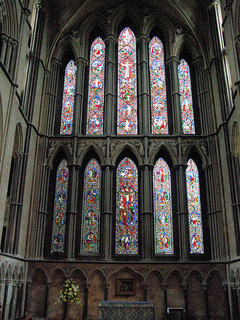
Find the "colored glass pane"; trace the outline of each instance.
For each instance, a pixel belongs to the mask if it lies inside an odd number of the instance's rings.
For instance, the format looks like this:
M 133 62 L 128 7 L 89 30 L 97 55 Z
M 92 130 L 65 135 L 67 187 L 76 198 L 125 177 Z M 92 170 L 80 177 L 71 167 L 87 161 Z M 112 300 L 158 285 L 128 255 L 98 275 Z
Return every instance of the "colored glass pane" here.
M 134 34 L 129 28 L 125 28 L 119 36 L 118 43 L 118 87 L 117 128 L 117 134 L 137 134 L 137 93 L 136 70 L 136 39 Z
M 190 253 L 193 254 L 195 253 L 199 254 L 203 254 L 204 252 L 203 238 L 202 221 L 201 205 L 200 196 L 200 191 L 199 176 L 198 169 L 195 162 L 190 158 L 187 164 L 186 175 L 187 189 L 188 211 L 189 230 L 190 240 Z
M 153 37 L 150 43 L 149 48 L 150 75 L 151 95 L 151 109 L 152 131 L 153 134 L 168 134 L 168 117 L 167 110 L 166 87 L 165 73 L 164 54 L 164 50 L 162 42 L 156 37 Z
M 61 121 L 60 134 L 68 135 L 72 133 L 73 124 L 74 106 L 75 87 L 76 79 L 76 70 L 77 68 L 73 60 L 70 60 L 66 67 L 65 71 L 64 86 L 63 95 L 62 106 Z
M 118 166 L 117 171 L 116 206 L 116 239 L 115 250 L 117 254 L 138 254 L 138 175 L 137 168 L 133 161 L 128 158 L 124 158 Z
M 181 107 L 182 119 L 182 129 L 184 134 L 195 134 L 195 126 L 194 121 L 193 104 L 192 95 L 191 82 L 189 65 L 187 63 L 184 59 L 182 59 L 178 67 L 179 84 L 180 98 Z
M 101 169 L 99 164 L 96 159 L 92 159 L 86 167 L 84 175 L 84 184 L 83 207 L 82 217 L 81 250 L 81 254 L 99 254 L 100 225 L 100 212 L 101 190 Z
M 67 162 L 64 158 L 60 163 L 57 170 L 56 181 L 54 207 L 53 219 L 52 232 L 51 251 L 52 253 L 56 252 L 63 253 L 64 251 L 65 229 L 66 219 L 67 197 L 68 183 L 69 175 L 69 171 L 67 167 Z
M 155 254 L 174 254 L 173 239 L 172 211 L 171 183 L 171 176 L 169 167 L 167 163 L 161 157 L 155 165 L 154 170 L 153 176 L 154 190 L 154 220 L 155 242 Z
M 103 121 L 104 99 L 104 85 L 105 63 L 105 45 L 102 39 L 98 37 L 94 41 L 91 46 L 90 55 L 89 81 L 88 100 L 87 126 L 87 134 L 103 134 Z

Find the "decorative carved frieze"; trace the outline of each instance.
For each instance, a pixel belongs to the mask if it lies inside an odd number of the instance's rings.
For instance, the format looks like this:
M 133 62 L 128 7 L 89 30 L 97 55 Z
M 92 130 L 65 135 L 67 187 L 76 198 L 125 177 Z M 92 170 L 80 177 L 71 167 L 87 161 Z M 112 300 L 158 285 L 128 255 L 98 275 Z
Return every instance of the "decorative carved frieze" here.
M 208 150 L 206 141 L 202 140 L 198 141 L 197 140 L 196 145 L 201 149 L 205 155 L 208 155 Z
M 175 156 L 178 157 L 179 153 L 178 146 L 179 144 L 173 141 L 168 141 L 167 143 L 166 141 L 166 146 L 170 148 Z
M 50 158 L 53 152 L 56 148 L 58 144 L 56 141 L 53 140 L 49 142 L 48 147 L 47 154 L 47 158 Z

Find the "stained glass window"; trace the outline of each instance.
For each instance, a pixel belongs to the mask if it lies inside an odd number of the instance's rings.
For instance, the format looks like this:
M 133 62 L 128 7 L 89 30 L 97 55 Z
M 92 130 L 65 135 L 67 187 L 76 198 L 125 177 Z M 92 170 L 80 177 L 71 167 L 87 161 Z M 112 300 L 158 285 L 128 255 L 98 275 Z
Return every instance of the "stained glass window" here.
M 151 93 L 151 107 L 152 129 L 152 134 L 168 134 L 168 118 L 167 111 L 166 88 L 165 72 L 164 55 L 164 50 L 162 42 L 156 37 L 153 37 L 150 43 L 149 48 L 150 75 Z
M 116 235 L 115 252 L 118 254 L 138 254 L 138 175 L 137 168 L 133 161 L 127 157 L 122 160 L 118 166 L 117 171 L 116 206 Z
M 155 242 L 155 254 L 174 254 L 173 239 L 172 209 L 171 184 L 171 175 L 169 167 L 165 160 L 161 158 L 156 162 L 154 169 L 153 178 L 154 188 L 154 220 Z
M 118 87 L 117 128 L 117 134 L 137 134 L 137 92 L 136 69 L 136 39 L 134 34 L 131 29 L 126 28 L 119 34 L 118 45 Z
M 195 134 L 195 129 L 194 118 L 193 107 L 192 92 L 191 85 L 190 70 L 189 66 L 186 61 L 182 59 L 178 67 L 179 84 L 180 96 L 181 109 L 182 117 L 182 129 L 184 134 Z
M 62 134 L 67 135 L 72 134 L 73 125 L 74 105 L 75 88 L 76 78 L 76 70 L 77 68 L 73 60 L 70 60 L 66 67 L 65 71 L 64 86 L 63 94 L 62 107 L 61 121 L 60 134 Z
M 186 175 L 187 189 L 188 211 L 189 232 L 190 238 L 190 254 L 203 254 L 204 252 L 203 238 L 202 221 L 201 205 L 200 196 L 200 191 L 199 174 L 198 169 L 195 162 L 190 158 L 187 164 Z
M 53 220 L 52 231 L 51 252 L 53 253 L 57 252 L 62 253 L 64 252 L 65 228 L 66 220 L 67 196 L 69 172 L 67 165 L 67 162 L 64 158 L 60 163 L 57 170 L 56 179 L 55 195 L 54 206 Z
M 87 134 L 103 134 L 103 120 L 104 98 L 104 84 L 105 62 L 105 45 L 102 39 L 99 37 L 94 40 L 91 46 L 90 57 L 89 80 L 88 103 L 87 126 Z
M 95 254 L 99 253 L 100 224 L 100 210 L 101 188 L 101 169 L 99 164 L 96 159 L 92 159 L 86 167 L 84 175 L 84 193 L 83 202 L 82 221 L 81 252 L 83 254 Z

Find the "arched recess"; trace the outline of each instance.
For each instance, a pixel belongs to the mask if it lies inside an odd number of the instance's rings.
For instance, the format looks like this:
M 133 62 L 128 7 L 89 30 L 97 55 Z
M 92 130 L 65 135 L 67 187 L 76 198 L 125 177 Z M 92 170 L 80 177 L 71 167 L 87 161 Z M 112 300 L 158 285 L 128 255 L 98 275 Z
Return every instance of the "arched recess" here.
M 167 282 L 167 304 L 168 308 L 184 308 L 185 310 L 185 304 L 184 293 L 181 276 L 178 271 L 172 271 L 168 277 Z
M 220 275 L 218 274 L 220 273 L 213 271 L 209 276 L 207 280 L 208 287 L 207 288 L 207 292 L 209 311 L 209 315 L 211 319 L 219 319 L 219 320 L 228 318 L 227 305 L 225 290 L 227 290 L 227 288 L 224 289 L 224 285 Z
M 203 155 L 199 151 L 195 145 L 188 150 L 186 157 L 186 187 L 187 197 L 188 219 L 189 245 L 189 251 L 192 259 L 200 259 L 206 260 L 210 259 L 210 240 L 208 220 L 207 209 L 207 199 L 206 184 L 205 175 L 203 169 L 204 159 Z
M 81 226 L 77 232 L 77 247 L 79 247 L 78 252 L 83 255 L 99 255 L 100 251 L 101 227 L 101 214 L 102 180 L 102 176 L 101 163 L 97 153 L 92 150 L 90 150 L 86 155 L 82 163 L 83 169 L 80 174 L 79 185 L 80 192 L 79 193 L 79 199 L 81 199 L 78 204 L 79 212 L 81 212 L 79 218 L 78 225 Z
M 64 152 L 61 149 L 56 156 L 53 162 L 53 168 L 50 173 L 49 185 L 48 190 L 48 195 L 47 218 L 45 240 L 45 247 L 44 251 L 45 255 L 49 255 L 58 256 L 64 257 L 66 252 L 65 248 L 66 242 L 66 232 L 68 223 L 66 214 L 69 184 L 69 171 L 68 167 L 69 163 L 68 158 Z
M 113 239 L 114 247 L 114 251 L 116 258 L 120 258 L 120 256 L 138 256 L 140 247 L 139 245 L 140 241 L 139 236 L 139 185 L 138 162 L 135 156 L 126 149 L 117 159 L 115 181 L 116 188 L 115 201 L 115 220 L 114 241 Z
M 163 281 L 162 277 L 161 276 L 158 271 L 153 271 L 149 276 L 147 279 L 148 287 L 147 293 L 148 297 L 148 300 L 152 302 L 154 306 L 154 311 L 155 317 L 156 319 L 160 319 L 164 318 L 165 313 L 164 302 L 164 290 L 162 285 Z
M 36 314 L 36 317 L 42 318 L 45 317 L 45 309 L 46 291 L 47 279 L 45 274 L 41 269 L 37 269 L 32 277 L 31 281 L 31 285 L 29 288 L 28 297 L 28 301 L 27 306 L 29 315 L 30 314 Z M 36 296 L 38 297 L 36 300 Z
M 88 306 L 92 306 L 88 310 L 88 317 L 91 319 L 97 319 L 98 315 L 98 312 L 99 302 L 105 300 L 105 288 L 106 284 L 105 279 L 102 274 L 102 273 L 97 270 L 92 273 L 90 279 L 89 279 L 88 298 Z
M 51 284 L 49 289 L 48 302 L 48 312 L 47 319 L 53 320 L 56 319 L 62 319 L 63 317 L 64 312 L 63 308 L 63 304 L 55 304 L 56 301 L 60 294 L 60 290 L 61 290 L 66 279 L 66 277 L 63 271 L 60 268 L 53 271 L 55 272 L 52 275 L 51 280 Z
M 79 293 L 81 304 L 70 303 L 68 307 L 68 312 L 70 319 L 77 319 L 81 320 L 86 319 L 86 279 L 82 272 L 80 270 L 76 269 L 71 275 L 71 277 L 73 280 L 75 284 L 79 286 Z
M 21 123 L 18 123 L 16 126 L 13 147 L 8 183 L 6 203 L 3 226 L 1 244 L 1 252 L 12 252 L 17 249 L 17 245 L 15 237 L 17 233 L 20 226 L 17 222 L 17 208 L 16 204 L 18 204 L 18 196 L 20 180 L 20 171 L 22 159 L 23 145 L 23 136 Z
M 153 209 L 154 215 L 154 235 L 153 239 L 154 243 L 154 252 L 156 256 L 162 259 L 163 255 L 168 256 L 168 259 L 171 259 L 170 256 L 177 255 L 179 250 L 178 247 L 178 242 L 177 218 L 174 214 L 176 211 L 176 181 L 175 172 L 173 169 L 173 162 L 166 148 L 163 145 L 162 147 L 155 156 L 153 172 Z
M 189 302 L 188 307 L 188 315 L 190 319 L 206 319 L 207 317 L 207 313 L 205 301 L 205 296 L 203 284 L 200 273 L 198 271 L 194 271 L 188 276 L 187 281 L 188 288 L 187 293 L 187 298 Z

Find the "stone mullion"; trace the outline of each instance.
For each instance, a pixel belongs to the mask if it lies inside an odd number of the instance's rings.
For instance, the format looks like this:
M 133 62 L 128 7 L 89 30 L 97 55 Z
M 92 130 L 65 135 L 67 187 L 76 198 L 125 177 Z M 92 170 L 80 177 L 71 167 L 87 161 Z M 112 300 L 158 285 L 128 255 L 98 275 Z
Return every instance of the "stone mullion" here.
M 7 50 L 7 44 L 8 36 L 4 34 L 1 35 L 2 44 L 1 57 L 1 61 L 4 66 L 4 64 L 5 57 Z
M 44 250 L 44 246 L 46 222 L 47 208 L 49 181 L 50 177 L 50 173 L 53 167 L 44 165 L 43 168 L 41 184 L 40 193 L 40 197 L 38 214 L 38 218 L 36 234 L 35 256 L 37 258 L 43 258 Z
M 39 62 L 40 55 L 43 35 L 44 23 L 46 13 L 41 4 L 37 2 L 36 7 L 36 15 L 34 28 L 32 41 L 31 52 L 28 70 L 27 76 L 26 87 L 26 92 L 24 98 L 23 105 L 23 109 L 27 116 L 30 123 L 32 120 L 35 95 L 37 82 L 37 77 L 40 63 Z
M 48 116 L 46 130 L 46 134 L 50 135 L 54 133 L 55 118 L 55 113 L 57 104 L 58 94 L 59 77 L 61 66 L 62 68 L 62 63 L 58 60 L 57 59 L 53 59 L 52 64 L 51 76 L 51 80 L 49 86 L 49 92 L 46 94 L 49 96 L 48 103 Z
M 70 166 L 70 175 L 68 193 L 67 206 L 68 204 L 67 216 L 68 222 L 67 227 L 68 225 L 67 232 L 67 255 L 68 259 L 74 259 L 75 253 L 76 232 L 77 204 L 78 189 L 79 181 L 79 175 L 77 171 L 78 171 L 79 167 L 77 168 L 75 164 L 74 164 Z M 75 137 L 75 141 L 73 154 L 75 155 L 76 153 L 77 141 Z M 74 156 L 73 162 L 75 163 L 75 158 Z
M 210 319 L 210 312 L 209 308 L 208 295 L 208 287 L 207 283 L 203 283 L 204 295 L 205 304 L 206 312 L 207 319 Z
M 2 306 L 3 304 L 2 315 L 2 319 L 7 319 L 7 313 L 6 315 L 7 307 L 8 294 L 9 286 L 10 284 L 8 280 L 7 281 L 6 279 L 5 284 L 4 296 Z
M 182 126 L 180 98 L 179 85 L 178 74 L 178 70 L 179 60 L 177 57 L 173 56 L 167 60 L 167 64 L 169 69 L 170 80 L 170 84 L 171 90 L 170 89 L 171 96 L 171 100 L 173 119 L 173 133 L 176 134 L 181 134 L 182 132 Z
M 102 218 L 101 220 L 102 224 L 101 228 L 102 232 L 102 243 L 101 247 L 102 253 L 102 258 L 105 260 L 110 260 L 112 257 L 112 246 L 111 246 L 113 239 L 112 233 L 113 225 L 113 205 L 112 201 L 113 197 L 113 171 L 114 167 L 109 164 L 105 165 L 102 169 L 103 173 L 103 182 L 102 195 L 104 195 L 104 197 L 102 196 L 103 211 L 102 212 Z
M 206 94 L 207 96 L 206 86 L 205 82 L 206 83 L 204 71 L 203 60 L 202 58 L 197 58 L 193 63 L 193 67 L 195 72 L 196 78 L 196 79 L 197 100 L 198 100 L 197 106 L 199 110 L 200 117 L 201 123 L 201 133 L 206 135 L 209 131 L 208 126 L 207 116 L 206 112 L 209 111 L 207 107 Z
M 7 55 L 5 57 L 4 65 L 7 71 L 9 72 L 9 68 L 11 63 L 11 56 L 13 45 L 13 40 L 10 38 L 8 38 L 7 47 Z
M 232 304 L 232 310 L 234 319 L 239 319 L 240 317 L 239 307 L 238 302 L 237 289 L 235 284 L 232 284 L 231 287 L 231 294 L 232 298 L 231 296 Z
M 45 302 L 44 305 L 45 303 L 44 314 L 45 319 L 47 319 L 48 315 L 48 302 L 49 294 L 49 290 L 51 283 L 52 282 L 47 281 L 46 284 L 45 298 Z
M 17 298 L 16 313 L 15 317 L 21 316 L 22 305 L 23 293 L 23 283 L 22 281 L 18 283 Z
M 9 220 L 7 233 L 5 245 L 5 251 L 9 253 L 13 253 L 14 241 L 14 237 L 16 230 L 17 226 L 16 225 L 17 216 L 18 204 L 18 195 L 19 181 L 21 162 L 22 156 L 20 153 L 16 155 L 15 163 L 13 173 L 13 180 L 11 194 L 11 198 L 9 214 Z
M 208 7 L 210 28 L 211 28 L 212 41 L 214 53 L 214 60 L 216 69 L 217 79 L 219 90 L 218 89 L 222 114 L 222 121 L 226 121 L 228 115 L 232 107 L 231 96 L 227 75 L 227 71 L 223 47 L 223 41 L 222 28 L 219 16 L 220 5 L 219 0 L 212 0 L 212 4 Z
M 10 319 L 15 319 L 16 310 L 17 294 L 17 283 L 14 282 L 12 288 L 12 295 L 10 303 L 9 318 Z
M 176 171 L 176 175 L 177 205 L 178 226 L 179 236 L 179 256 L 181 260 L 185 260 L 188 258 L 189 248 L 189 237 L 188 220 L 187 197 L 186 178 L 186 174 L 185 172 L 187 167 L 182 161 L 181 139 L 180 137 L 178 141 L 179 145 L 179 153 L 180 155 L 179 160 L 179 164 L 174 167 Z
M 16 63 L 18 48 L 18 42 L 15 40 L 13 40 L 12 50 L 11 57 L 11 62 L 9 68 L 9 73 L 12 78 L 14 77 L 14 75 L 16 67 Z
M 141 244 L 141 251 L 143 259 L 148 260 L 152 259 L 153 249 L 153 241 L 154 237 L 153 226 L 153 220 L 152 197 L 152 190 L 151 186 L 153 185 L 153 166 L 148 164 L 140 166 L 141 171 L 140 172 L 140 186 L 139 199 L 142 199 L 142 203 L 139 207 L 139 217 L 141 217 L 139 224 L 141 232 L 141 236 L 139 237 L 139 241 Z
M 138 66 L 139 66 L 138 71 L 138 82 L 139 94 L 138 92 L 139 100 L 138 112 L 139 114 L 139 134 L 147 134 L 151 132 L 150 123 L 151 116 L 150 107 L 150 84 L 149 61 L 149 56 L 148 52 L 150 39 L 145 35 L 141 35 L 138 40 L 139 45 Z
M 80 57 L 80 58 L 76 59 L 75 63 L 77 67 L 76 78 L 75 96 L 74 119 L 74 132 L 78 134 L 83 134 L 83 118 L 84 100 L 85 78 L 87 62 L 85 59 Z
M 239 67 L 240 69 L 240 34 L 236 37 L 235 38 L 235 45 L 237 54 L 237 58 Z M 239 83 L 240 81 L 240 77 L 238 80 L 238 88 L 240 89 Z
M 116 65 L 115 60 L 116 62 L 116 52 L 115 48 L 116 46 L 117 40 L 114 36 L 110 35 L 105 39 L 106 47 L 106 54 L 105 89 L 105 109 L 104 116 L 105 122 L 104 129 L 104 133 L 109 134 L 114 134 L 116 130 L 115 126 L 116 120 L 115 122 L 116 104 Z

